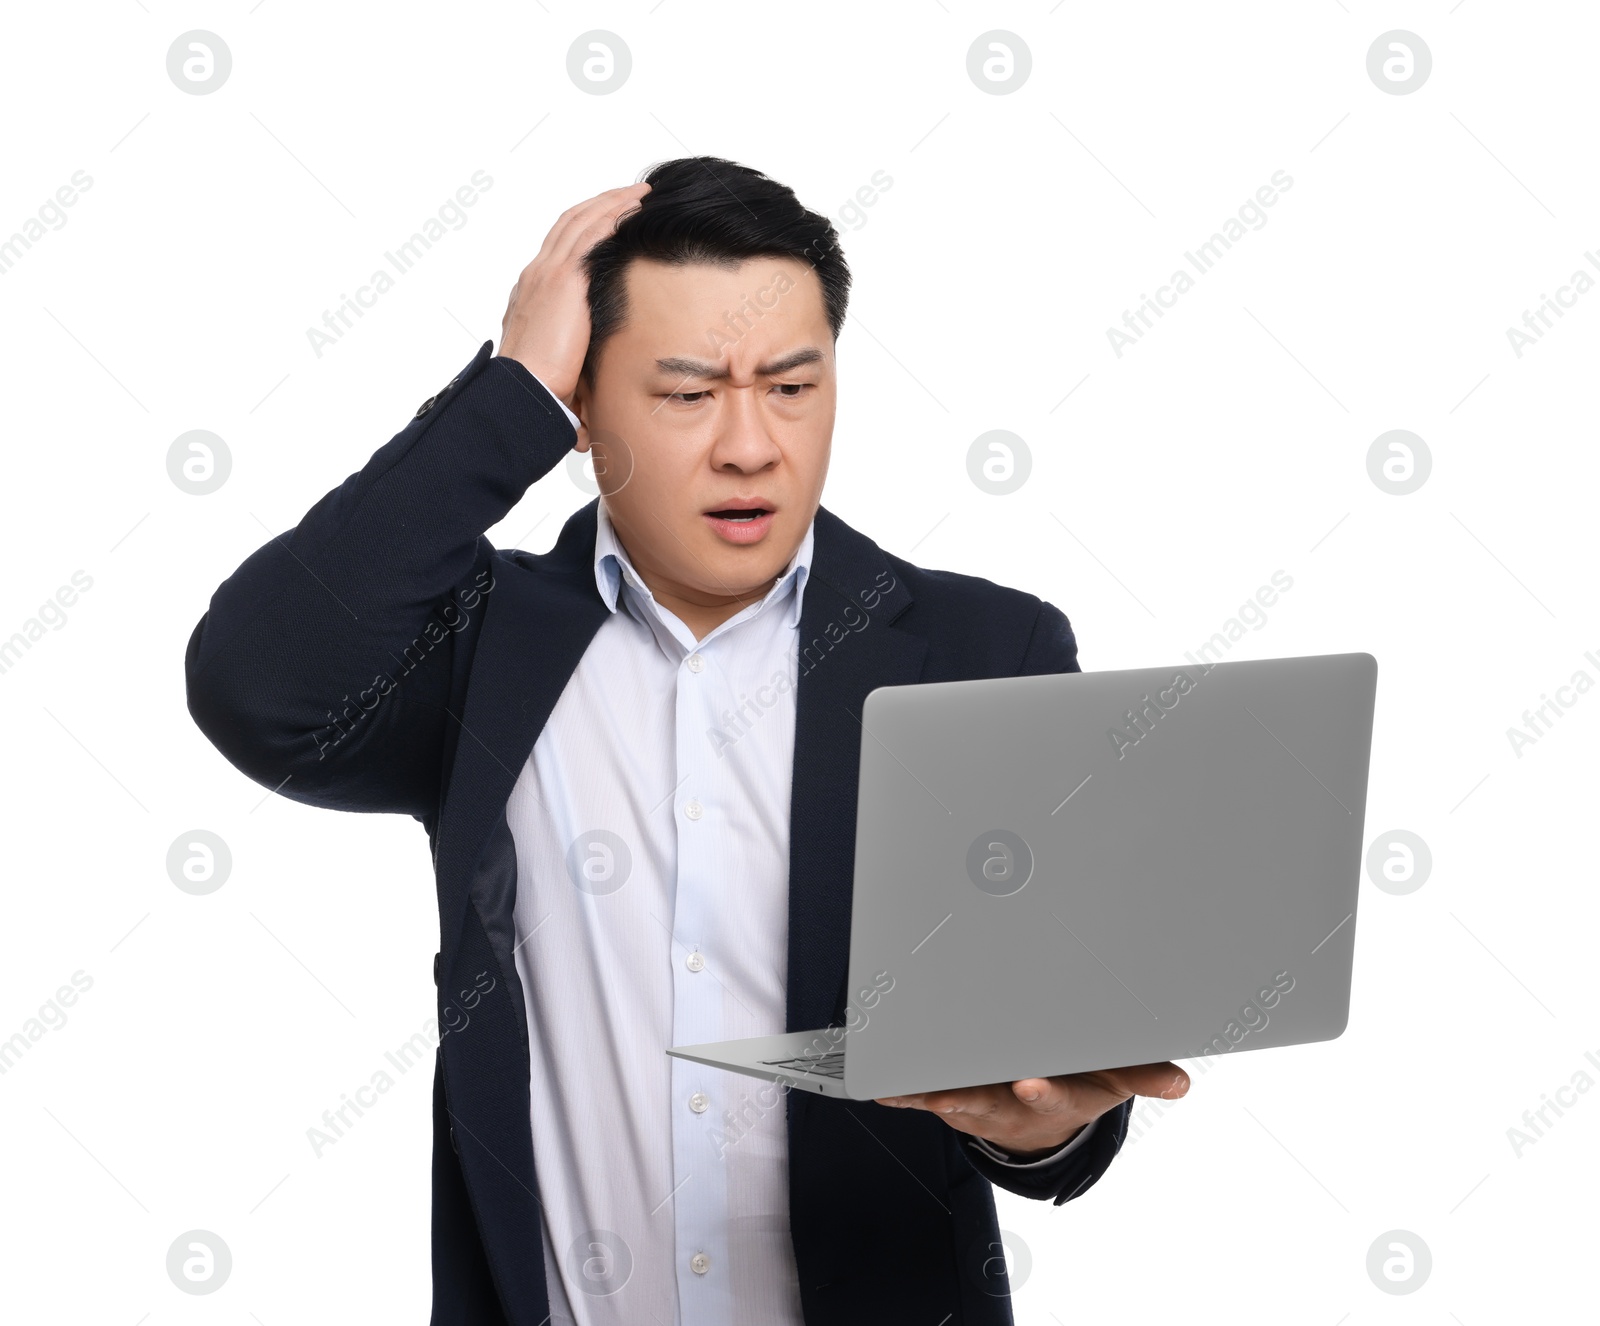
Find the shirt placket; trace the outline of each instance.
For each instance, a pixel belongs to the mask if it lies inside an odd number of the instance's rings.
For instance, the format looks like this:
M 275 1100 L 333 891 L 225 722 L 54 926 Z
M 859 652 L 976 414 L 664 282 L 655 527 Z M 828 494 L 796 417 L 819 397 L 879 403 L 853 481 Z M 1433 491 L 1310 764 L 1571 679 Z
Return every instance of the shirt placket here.
M 719 933 L 714 910 L 720 893 L 716 843 L 725 826 L 727 803 L 706 735 L 723 685 L 714 654 L 703 645 L 690 648 L 679 662 L 675 698 L 675 817 L 678 843 L 673 914 L 673 1045 L 708 1043 L 724 1038 L 723 991 L 715 973 L 720 956 L 711 937 Z M 733 1324 L 727 1219 L 727 1168 L 718 1144 L 720 1111 L 716 1069 L 673 1057 L 671 1061 L 672 1087 L 671 1114 L 676 1194 L 674 1208 L 680 1322 Z

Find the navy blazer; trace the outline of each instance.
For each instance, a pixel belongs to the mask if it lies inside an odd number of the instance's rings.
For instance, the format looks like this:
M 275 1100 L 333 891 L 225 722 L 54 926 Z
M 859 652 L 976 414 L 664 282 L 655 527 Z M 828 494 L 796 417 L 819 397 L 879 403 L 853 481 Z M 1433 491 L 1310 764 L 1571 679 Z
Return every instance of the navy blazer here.
M 582 654 L 608 614 L 592 574 L 597 498 L 571 515 L 548 554 L 494 549 L 483 535 L 573 449 L 574 429 L 537 378 L 485 342 L 471 362 L 359 470 L 315 504 L 293 530 L 264 544 L 218 587 L 187 645 L 185 667 L 190 715 L 233 766 L 294 801 L 338 810 L 411 814 L 427 828 L 437 883 L 441 945 L 434 961 L 441 1027 L 434 1086 L 432 1245 L 434 1326 L 540 1326 L 549 1314 L 529 1113 L 529 1049 L 523 993 L 512 957 L 516 866 L 505 806 L 516 778 Z M 862 701 L 876 686 L 1079 670 L 1067 617 L 1040 598 L 972 576 L 917 568 L 819 507 L 802 614 L 792 785 L 786 1030 L 844 1025 Z M 1024 1171 L 997 1165 L 932 1113 L 786 1092 L 792 1236 L 806 1321 L 831 1326 L 998 1324 L 1012 1320 L 991 1184 L 1059 1205 L 1089 1189 L 1123 1144 L 1130 1102 L 1104 1118 L 1084 1145 L 1054 1164 Z

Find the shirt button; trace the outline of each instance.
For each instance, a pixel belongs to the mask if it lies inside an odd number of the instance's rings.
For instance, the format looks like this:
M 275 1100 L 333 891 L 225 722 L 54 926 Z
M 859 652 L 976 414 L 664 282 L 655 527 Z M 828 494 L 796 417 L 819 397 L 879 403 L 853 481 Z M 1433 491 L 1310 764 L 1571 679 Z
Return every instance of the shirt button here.
M 708 1255 L 702 1252 L 698 1252 L 690 1258 L 690 1266 L 693 1272 L 699 1275 L 707 1274 L 710 1264 L 710 1259 Z
M 685 813 L 689 819 L 697 821 L 703 816 L 704 808 L 698 800 L 692 799 L 685 804 Z
M 703 1092 L 695 1092 L 689 1098 L 688 1103 L 691 1110 L 697 1114 L 705 1112 L 709 1105 L 709 1096 Z
M 695 673 L 701 672 L 704 667 L 704 659 L 700 654 L 696 653 L 689 656 L 687 660 L 687 664 L 690 670 Z
M 686 965 L 691 972 L 698 972 L 704 969 L 705 963 L 703 956 L 698 950 L 694 950 L 686 959 Z

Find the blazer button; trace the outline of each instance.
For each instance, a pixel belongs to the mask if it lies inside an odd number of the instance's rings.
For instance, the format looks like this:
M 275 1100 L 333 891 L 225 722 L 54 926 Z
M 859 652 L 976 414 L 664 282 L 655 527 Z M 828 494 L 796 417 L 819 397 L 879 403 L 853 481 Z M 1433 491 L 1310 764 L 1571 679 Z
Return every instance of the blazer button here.
M 432 407 L 438 398 L 437 396 L 431 396 L 420 405 L 413 418 L 420 418 Z
M 441 953 L 436 953 L 433 962 L 433 981 L 437 989 L 439 983 L 439 974 Z

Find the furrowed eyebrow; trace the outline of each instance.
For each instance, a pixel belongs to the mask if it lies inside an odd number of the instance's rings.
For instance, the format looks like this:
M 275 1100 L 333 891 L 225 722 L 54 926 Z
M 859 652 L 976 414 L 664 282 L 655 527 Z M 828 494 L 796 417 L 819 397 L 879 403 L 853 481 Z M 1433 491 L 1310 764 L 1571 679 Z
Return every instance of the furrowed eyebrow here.
M 670 356 L 655 360 L 658 371 L 668 375 L 714 381 L 728 378 L 731 374 L 728 366 L 690 357 Z M 755 367 L 754 376 L 774 376 L 802 366 L 823 361 L 824 355 L 819 348 L 807 346 Z

